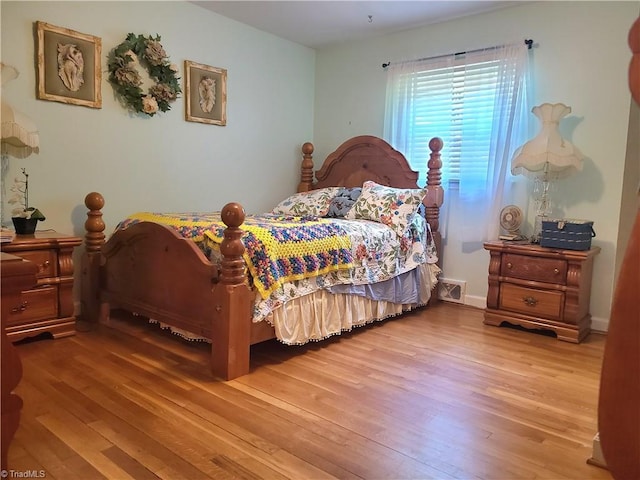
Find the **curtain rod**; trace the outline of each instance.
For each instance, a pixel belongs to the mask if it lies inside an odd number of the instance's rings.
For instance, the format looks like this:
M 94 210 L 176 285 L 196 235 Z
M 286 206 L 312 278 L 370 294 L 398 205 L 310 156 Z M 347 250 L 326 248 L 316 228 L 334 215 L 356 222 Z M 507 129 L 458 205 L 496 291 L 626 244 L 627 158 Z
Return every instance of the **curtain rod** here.
M 487 48 L 473 50 L 460 52 L 458 52 L 453 55 L 462 55 L 468 53 L 473 53 L 482 51 L 491 50 L 500 47 L 491 47 Z M 447 57 L 451 55 L 449 54 L 445 55 L 441 55 L 430 57 L 422 58 L 415 60 L 410 61 L 418 61 L 429 60 Z M 523 44 L 526 44 L 528 49 L 531 49 L 533 44 L 533 39 L 525 39 Z M 383 69 L 388 67 L 392 63 L 390 62 L 381 64 Z M 406 63 L 404 62 L 398 62 L 401 63 Z

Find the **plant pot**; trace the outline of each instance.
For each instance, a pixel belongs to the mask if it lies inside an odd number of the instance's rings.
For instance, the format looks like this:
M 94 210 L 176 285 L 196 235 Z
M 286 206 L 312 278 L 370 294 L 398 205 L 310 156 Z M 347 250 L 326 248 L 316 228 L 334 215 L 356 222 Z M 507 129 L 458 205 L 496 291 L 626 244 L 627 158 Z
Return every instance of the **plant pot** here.
M 13 222 L 16 234 L 22 235 L 29 234 L 34 234 L 38 220 L 33 218 L 16 217 L 12 217 Z

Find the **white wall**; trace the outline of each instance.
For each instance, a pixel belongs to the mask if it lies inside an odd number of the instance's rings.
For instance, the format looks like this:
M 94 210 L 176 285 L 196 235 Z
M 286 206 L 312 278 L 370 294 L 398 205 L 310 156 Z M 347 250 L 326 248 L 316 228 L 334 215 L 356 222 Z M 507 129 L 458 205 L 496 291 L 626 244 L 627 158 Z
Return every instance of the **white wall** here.
M 555 198 L 560 204 L 559 216 L 593 220 L 597 236 L 592 244 L 603 248 L 595 263 L 591 307 L 595 328 L 607 329 L 613 283 L 630 105 L 627 75 L 630 53 L 627 43 L 627 32 L 639 12 L 639 2 L 554 2 L 527 3 L 484 14 L 420 28 L 363 42 L 355 42 L 321 50 L 317 54 L 316 75 L 314 141 L 318 157 L 323 157 L 342 141 L 356 134 L 382 135 L 385 91 L 385 73 L 381 66 L 383 62 L 420 58 L 501 44 L 532 37 L 537 45 L 533 53 L 534 82 L 535 88 L 532 106 L 545 102 L 562 102 L 572 107 L 572 115 L 563 121 L 563 132 L 586 156 L 583 173 L 562 181 Z M 455 223 L 465 221 L 456 217 L 454 208 L 450 208 L 448 232 L 444 253 L 444 275 L 449 278 L 467 281 L 467 301 L 484 307 L 487 288 L 488 253 L 481 248 L 466 252 L 455 234 Z M 528 217 L 532 218 L 531 206 L 525 198 L 520 205 L 529 211 Z M 527 193 L 529 185 L 516 178 L 520 190 Z M 455 208 L 451 195 L 446 200 Z M 446 144 L 442 156 L 446 162 Z
M 24 160 L 10 159 L 9 185 L 20 167 L 27 167 L 30 177 L 30 203 L 43 211 L 48 220 L 38 226 L 82 236 L 86 210 L 82 202 L 89 191 L 100 191 L 105 197 L 104 217 L 109 234 L 121 218 L 134 211 L 206 211 L 219 209 L 227 202 L 240 201 L 248 212 L 264 211 L 295 190 L 299 181 L 300 147 L 312 138 L 315 51 L 254 29 L 184 1 L 136 2 L 13 2 L 4 0 L 0 3 L 2 61 L 16 67 L 22 74 L 4 88 L 3 97 L 37 123 L 40 133 L 41 152 Z M 119 104 L 108 81 L 107 54 L 129 34 L 158 35 L 171 61 L 180 66 L 180 76 L 184 78 L 184 59 L 228 69 L 227 127 L 185 122 L 183 97 L 173 103 L 170 111 L 151 117 L 131 114 Z M 102 38 L 102 110 L 36 99 L 33 23 L 38 20 Z

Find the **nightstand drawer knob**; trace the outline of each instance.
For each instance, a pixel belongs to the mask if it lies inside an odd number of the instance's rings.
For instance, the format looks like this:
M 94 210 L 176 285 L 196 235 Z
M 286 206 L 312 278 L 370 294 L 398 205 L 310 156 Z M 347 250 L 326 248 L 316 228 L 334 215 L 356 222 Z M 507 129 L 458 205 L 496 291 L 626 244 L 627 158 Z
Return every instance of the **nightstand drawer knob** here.
M 553 272 L 554 272 L 555 275 L 557 275 L 561 272 L 560 271 L 558 268 L 555 268 Z
M 538 300 L 531 296 L 526 296 L 528 297 L 523 297 L 523 301 L 526 305 L 531 306 L 535 306 L 538 302 Z
M 24 301 L 23 301 L 19 307 L 15 307 L 12 309 L 12 313 L 16 313 L 25 311 L 28 306 L 28 302 Z
M 512 269 L 513 268 L 513 264 L 510 262 L 509 261 L 506 265 L 508 269 Z

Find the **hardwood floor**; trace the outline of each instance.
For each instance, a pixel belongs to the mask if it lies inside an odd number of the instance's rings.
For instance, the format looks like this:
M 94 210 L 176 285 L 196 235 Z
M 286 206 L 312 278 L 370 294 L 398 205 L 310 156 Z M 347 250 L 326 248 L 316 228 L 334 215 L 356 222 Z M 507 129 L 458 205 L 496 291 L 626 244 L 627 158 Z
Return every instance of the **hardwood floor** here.
M 227 383 L 211 377 L 208 370 L 209 345 L 190 343 L 121 313 L 111 326 L 91 326 L 73 337 L 19 344 L 25 375 L 17 390 L 24 400 L 22 420 L 9 453 L 9 465 L 15 472 L 42 471 L 48 479 L 259 479 L 452 479 L 611 479 L 609 471 L 587 464 L 595 432 L 599 379 L 605 336 L 593 334 L 579 346 L 534 333 L 482 325 L 482 311 L 445 303 L 322 342 L 296 348 L 269 341 L 252 348 L 252 373 Z

